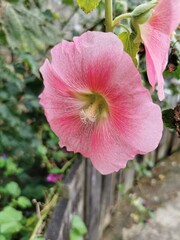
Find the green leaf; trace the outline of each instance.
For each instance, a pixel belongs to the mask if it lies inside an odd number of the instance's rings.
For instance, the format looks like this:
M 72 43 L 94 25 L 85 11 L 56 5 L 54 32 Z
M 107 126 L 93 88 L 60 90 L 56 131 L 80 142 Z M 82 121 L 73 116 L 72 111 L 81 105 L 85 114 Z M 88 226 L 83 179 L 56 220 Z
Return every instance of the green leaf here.
M 7 233 L 12 233 L 20 231 L 20 230 L 22 227 L 22 225 L 18 222 L 8 222 L 10 223 L 5 223 L 1 225 L 0 229 L 2 233 L 9 234 Z
M 20 51 L 33 54 L 37 53 L 37 51 L 45 49 L 46 45 L 53 45 L 59 41 L 60 34 L 55 26 L 50 22 L 48 22 L 46 16 L 37 8 L 33 8 L 28 9 L 21 4 L 5 4 L 3 9 L 2 18 L 0 19 L 0 23 L 2 26 L 3 33 L 4 33 L 9 46 L 14 50 L 18 48 Z
M 5 162 L 6 163 L 4 158 L 0 157 L 0 168 L 3 168 L 5 166 Z
M 175 130 L 174 119 L 174 110 L 172 109 L 167 109 L 163 111 L 162 114 L 163 122 L 164 124 L 167 128 Z
M 27 208 L 32 206 L 31 202 L 28 198 L 24 196 L 20 196 L 17 200 L 18 205 L 22 208 Z
M 76 230 L 71 229 L 70 232 L 70 240 L 83 240 L 83 236 L 82 235 L 78 235 L 80 234 L 75 231 Z
M 83 235 L 87 233 L 87 228 L 83 221 L 82 220 L 78 215 L 74 215 L 72 219 L 72 229 L 74 229 L 80 234 L 78 235 Z
M 152 172 L 150 170 L 144 169 L 143 170 L 144 175 L 148 177 L 152 177 Z
M 47 148 L 45 146 L 41 145 L 40 144 L 37 148 L 37 152 L 41 155 L 46 155 L 47 153 Z
M 73 5 L 73 0 L 62 0 L 62 3 L 68 5 Z
M 0 235 L 0 240 L 6 240 L 6 238 L 2 235 Z
M 8 206 L 4 208 L 3 211 L 0 212 L 0 226 L 2 223 L 6 223 L 14 221 L 21 221 L 22 219 L 22 212 L 15 209 L 15 208 Z
M 39 76 L 38 67 L 38 63 L 35 59 L 35 57 L 34 59 L 30 54 L 24 53 L 19 56 L 22 58 L 23 62 L 24 62 L 30 67 L 31 71 L 34 75 Z
M 18 184 L 17 183 L 12 181 L 13 182 L 8 183 L 5 187 L 8 193 L 13 196 L 16 197 L 20 195 L 21 191 L 21 190 Z
M 88 13 L 94 10 L 99 4 L 101 0 L 77 0 L 77 2 L 80 8 L 86 13 Z
M 122 42 L 124 46 L 124 50 L 130 55 L 135 65 L 136 66 L 137 66 L 137 62 L 136 55 L 139 49 L 139 45 L 138 43 L 134 43 L 134 41 L 135 37 L 133 33 L 127 32 L 123 32 L 118 36 L 119 38 Z
M 5 207 L 0 213 L 0 229 L 1 233 L 5 233 L 5 234 L 17 232 L 21 229 L 22 226 L 20 222 L 21 221 L 23 217 L 21 212 L 17 210 L 12 207 L 8 206 L 9 207 Z

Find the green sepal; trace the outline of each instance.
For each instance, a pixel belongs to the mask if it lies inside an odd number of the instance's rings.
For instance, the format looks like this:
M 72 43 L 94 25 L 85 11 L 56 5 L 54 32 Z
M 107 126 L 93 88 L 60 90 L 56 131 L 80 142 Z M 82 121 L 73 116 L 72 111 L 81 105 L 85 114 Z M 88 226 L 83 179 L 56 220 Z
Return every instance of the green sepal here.
M 153 11 L 153 9 L 157 4 L 158 2 L 155 0 L 149 2 L 148 3 L 142 4 L 138 6 L 134 9 L 132 13 L 132 17 L 138 24 L 142 24 L 149 20 L 152 15 Z

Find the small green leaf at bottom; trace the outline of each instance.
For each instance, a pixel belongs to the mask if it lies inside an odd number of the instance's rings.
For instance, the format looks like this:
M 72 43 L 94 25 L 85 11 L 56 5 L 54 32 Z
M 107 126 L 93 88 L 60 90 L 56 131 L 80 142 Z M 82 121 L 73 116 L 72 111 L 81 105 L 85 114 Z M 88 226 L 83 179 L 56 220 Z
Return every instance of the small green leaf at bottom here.
M 6 240 L 6 238 L 2 235 L 0 235 L 0 240 Z

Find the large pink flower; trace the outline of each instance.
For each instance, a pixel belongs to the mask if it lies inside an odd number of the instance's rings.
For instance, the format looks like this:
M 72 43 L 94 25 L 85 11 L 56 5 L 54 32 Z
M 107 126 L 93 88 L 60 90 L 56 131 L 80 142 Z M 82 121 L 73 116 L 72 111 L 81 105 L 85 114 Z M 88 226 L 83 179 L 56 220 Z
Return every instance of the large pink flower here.
M 79 152 L 86 157 L 90 158 L 94 166 L 103 174 L 107 174 L 125 167 L 127 161 L 134 158 L 135 154 L 144 154 L 156 148 L 160 140 L 162 132 L 162 121 L 160 108 L 152 102 L 149 92 L 142 86 L 140 76 L 131 59 L 123 50 L 122 43 L 113 33 L 91 32 L 86 32 L 82 36 L 73 38 L 73 42 L 63 41 L 54 47 L 51 52 L 52 57 L 51 64 L 47 59 L 40 70 L 43 76 L 45 88 L 40 97 L 40 103 L 44 108 L 47 119 L 52 129 L 60 140 L 59 144 L 61 147 L 66 146 L 69 151 Z
M 151 18 L 144 24 L 139 25 L 140 27 L 140 31 L 141 37 L 145 46 L 146 54 L 146 62 L 148 78 L 150 83 L 154 89 L 156 83 L 158 83 L 158 95 L 160 100 L 164 100 L 164 80 L 162 74 L 167 64 L 168 52 L 170 45 L 170 35 L 177 27 L 180 22 L 180 0 L 159 0 L 157 6 L 152 10 L 154 11 Z

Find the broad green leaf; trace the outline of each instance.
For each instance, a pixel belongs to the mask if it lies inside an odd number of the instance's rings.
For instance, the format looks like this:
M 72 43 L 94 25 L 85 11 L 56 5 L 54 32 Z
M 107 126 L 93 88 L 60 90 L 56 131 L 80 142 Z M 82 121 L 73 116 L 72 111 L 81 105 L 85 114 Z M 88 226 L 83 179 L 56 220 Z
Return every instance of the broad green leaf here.
M 20 196 L 17 200 L 18 205 L 22 208 L 27 208 L 32 206 L 31 202 L 28 198 L 24 196 Z
M 83 236 L 81 235 L 79 235 L 79 233 L 72 229 L 70 231 L 70 237 L 69 235 L 70 240 L 83 240 Z
M 15 209 L 15 208 L 8 206 L 9 207 L 5 207 L 0 213 L 0 227 L 3 224 L 11 222 L 17 222 L 21 221 L 23 216 L 22 217 L 22 212 Z
M 86 13 L 88 13 L 94 10 L 99 4 L 101 0 L 77 0 L 77 2 L 80 8 Z
M 0 235 L 0 240 L 6 240 L 6 238 L 2 235 Z
M 21 191 L 21 190 L 18 184 L 17 183 L 12 181 L 13 182 L 8 183 L 5 187 L 8 193 L 13 196 L 16 197 L 20 195 Z
M 82 220 L 78 215 L 74 215 L 72 219 L 72 229 L 74 229 L 80 234 L 78 235 L 83 235 L 87 233 L 87 228 L 83 221 Z
M 133 33 L 127 32 L 123 32 L 118 36 L 119 38 L 122 42 L 124 46 L 124 50 L 130 55 L 135 65 L 136 66 L 137 66 L 137 62 L 136 55 L 139 49 L 139 44 L 135 43 L 134 44 L 134 39 L 135 37 Z
M 163 122 L 166 127 L 174 130 L 175 129 L 174 120 L 174 110 L 172 109 L 167 109 L 163 111 L 162 114 Z
M 0 23 L 2 27 L 3 32 L 5 33 L 6 39 L 9 45 L 13 50 L 18 49 L 24 52 L 33 54 L 37 53 L 37 51 L 45 49 L 46 45 L 53 45 L 59 41 L 60 35 L 55 26 L 50 22 L 48 22 L 46 17 L 38 8 L 34 8 L 28 9 L 21 4 L 5 4 L 4 9 Z
M 24 53 L 20 55 L 20 56 L 24 63 L 25 63 L 30 67 L 31 71 L 34 75 L 39 76 L 38 69 L 38 63 L 33 56 L 29 54 Z
M 22 227 L 22 225 L 18 222 L 7 222 L 9 223 L 5 223 L 1 224 L 1 228 L 0 229 L 2 233 L 6 234 L 18 232 Z
M 62 3 L 68 5 L 73 5 L 73 0 L 62 0 Z

